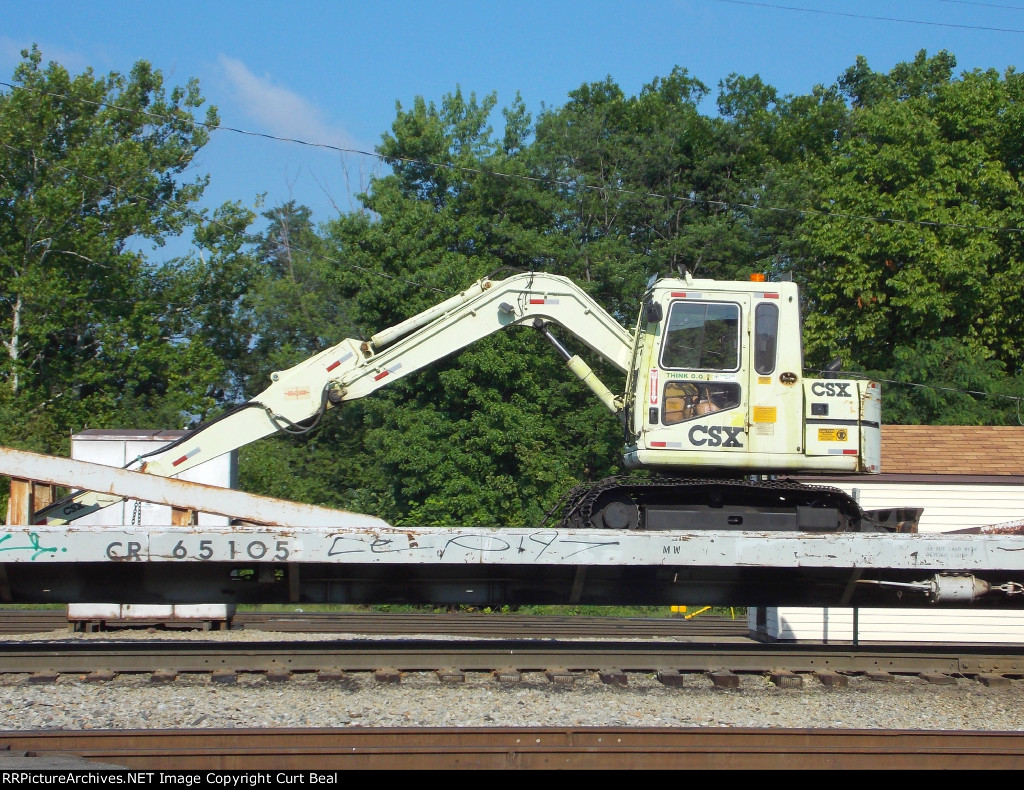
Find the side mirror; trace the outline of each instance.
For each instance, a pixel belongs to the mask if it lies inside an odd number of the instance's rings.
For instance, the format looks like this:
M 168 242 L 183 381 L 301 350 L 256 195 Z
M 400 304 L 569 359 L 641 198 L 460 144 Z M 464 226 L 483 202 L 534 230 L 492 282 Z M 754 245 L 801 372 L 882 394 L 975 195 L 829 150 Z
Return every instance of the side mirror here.
M 663 318 L 663 313 L 662 304 L 655 302 L 648 302 L 645 309 L 646 313 L 646 319 L 648 323 L 660 323 Z

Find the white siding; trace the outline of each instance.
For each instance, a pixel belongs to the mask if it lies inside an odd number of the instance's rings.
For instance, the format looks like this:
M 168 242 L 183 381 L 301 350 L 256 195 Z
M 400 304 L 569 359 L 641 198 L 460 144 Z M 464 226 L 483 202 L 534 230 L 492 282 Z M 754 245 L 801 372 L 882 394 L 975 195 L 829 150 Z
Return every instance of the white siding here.
M 857 642 L 915 642 L 1024 643 L 1024 614 L 1016 612 L 949 610 L 859 609 L 857 621 Z M 779 641 L 850 642 L 854 640 L 854 611 L 848 608 L 769 607 L 767 611 L 766 635 Z M 755 614 L 752 609 L 747 618 L 752 631 L 756 629 Z
M 854 495 L 866 510 L 894 507 L 924 507 L 919 529 L 923 533 L 944 532 L 1016 521 L 1024 518 L 1024 485 L 993 483 L 958 484 L 954 482 L 897 482 L 860 480 L 849 483 L 826 483 Z M 862 642 L 925 642 L 1024 643 L 1024 612 L 900 609 L 858 609 L 857 639 Z M 768 607 L 764 636 L 777 640 L 853 641 L 853 609 L 834 608 Z M 748 614 L 751 631 L 756 631 L 756 609 Z
M 826 484 L 844 490 L 856 497 L 863 508 L 870 510 L 892 507 L 923 507 L 924 511 L 920 525 L 920 532 L 944 532 L 1011 521 L 1024 517 L 1024 485 L 998 484 L 914 483 L 866 482 L 858 481 L 854 483 L 830 483 Z

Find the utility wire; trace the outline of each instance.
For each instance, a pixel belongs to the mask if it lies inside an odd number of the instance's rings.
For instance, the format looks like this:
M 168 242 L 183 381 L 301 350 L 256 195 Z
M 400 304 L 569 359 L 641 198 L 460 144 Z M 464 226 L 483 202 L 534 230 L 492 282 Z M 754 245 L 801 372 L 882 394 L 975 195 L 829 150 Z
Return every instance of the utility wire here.
M 357 270 L 378 277 L 398 282 L 404 282 L 417 288 L 433 291 L 440 294 L 447 293 L 440 289 L 377 270 L 373 270 L 346 260 L 342 260 L 290 244 L 284 245 L 291 251 L 298 252 L 320 260 Z M 108 182 L 67 168 L 62 165 L 37 156 L 35 160 L 57 170 L 97 184 L 112 191 L 123 199 L 145 202 L 144 198 L 127 190 L 123 190 Z M 227 224 L 206 216 L 204 212 L 193 209 L 187 204 L 168 201 L 176 209 L 199 224 L 205 223 L 233 233 L 235 228 Z M 0 141 L 0 146 L 26 157 L 30 153 Z
M 1017 5 L 1011 5 L 981 2 L 977 2 L 973 0 L 937 0 L 940 2 L 945 2 L 954 4 L 974 6 L 996 8 L 1021 11 L 1024 11 L 1024 7 Z
M 365 151 L 360 149 L 252 131 L 230 126 L 208 124 L 194 119 L 173 118 L 113 104 L 74 97 L 26 87 L 18 87 L 0 80 L 0 86 L 39 93 L 62 100 L 79 102 L 126 112 L 133 112 L 159 122 L 185 122 L 210 131 L 228 131 L 236 134 L 377 159 L 388 164 L 396 163 L 422 165 L 455 172 L 528 182 L 544 186 L 553 186 L 605 194 L 616 194 L 645 199 L 654 199 L 729 210 L 739 209 L 795 215 L 880 223 L 893 225 L 951 229 L 998 233 L 1019 234 L 1024 233 L 1024 228 L 980 225 L 860 215 L 851 213 L 759 205 L 751 203 L 669 194 L 602 185 L 592 185 L 564 179 L 508 173 L 484 168 Z
M 1020 34 L 1024 33 L 1024 29 L 1005 28 L 986 26 L 967 25 L 955 23 L 936 22 L 901 18 L 878 16 L 847 12 L 789 6 L 748 0 L 716 0 L 717 2 L 779 10 L 835 16 L 875 21 L 880 21 L 959 29 Z

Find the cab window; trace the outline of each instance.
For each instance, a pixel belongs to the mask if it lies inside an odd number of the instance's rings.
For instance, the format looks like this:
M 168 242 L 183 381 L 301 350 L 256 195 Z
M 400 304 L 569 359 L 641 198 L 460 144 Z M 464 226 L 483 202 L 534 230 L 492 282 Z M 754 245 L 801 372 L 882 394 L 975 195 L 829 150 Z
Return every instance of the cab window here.
M 664 386 L 662 422 L 666 425 L 682 422 L 736 407 L 740 404 L 741 389 L 739 384 L 734 382 L 680 381 L 669 381 Z
M 777 305 L 770 303 L 760 303 L 755 309 L 754 368 L 758 374 L 767 375 L 775 371 L 779 316 L 779 311 Z
M 736 304 L 680 301 L 671 304 L 662 352 L 661 367 L 666 368 L 680 368 L 694 370 L 723 371 L 735 371 L 739 369 L 739 308 Z

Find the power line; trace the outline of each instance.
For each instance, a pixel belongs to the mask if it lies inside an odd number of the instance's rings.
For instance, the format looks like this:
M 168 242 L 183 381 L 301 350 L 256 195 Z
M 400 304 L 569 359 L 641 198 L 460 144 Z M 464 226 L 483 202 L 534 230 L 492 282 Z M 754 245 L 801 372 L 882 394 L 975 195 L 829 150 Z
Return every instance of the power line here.
M 937 0 L 940 2 L 945 2 L 954 4 L 1005 9 L 1011 10 L 1024 11 L 1024 7 L 1016 5 L 1011 5 L 982 2 L 977 2 L 973 0 Z
M 213 131 L 220 130 L 277 141 L 372 157 L 385 161 L 392 160 L 444 168 L 464 172 L 525 180 L 536 183 L 580 187 L 574 183 L 468 167 L 401 157 L 386 157 L 378 153 L 284 137 L 225 126 L 214 126 L 191 119 L 192 124 Z M 587 189 L 665 199 L 679 199 L 695 204 L 714 205 L 725 208 L 743 207 L 753 210 L 783 211 L 869 221 L 882 221 L 898 224 L 997 231 L 1020 232 L 1018 228 L 1002 228 L 919 221 L 899 220 L 838 213 L 756 206 L 749 204 L 662 195 L 658 193 L 643 193 L 633 190 L 582 185 Z M 287 248 L 325 262 L 347 267 L 397 282 L 403 282 L 416 288 L 442 294 L 446 292 L 412 280 L 369 269 L 350 262 L 299 247 L 289 243 Z M 1022 398 L 932 385 L 883 379 L 874 380 L 900 385 L 988 397 L 1006 398 L 1015 401 L 1019 412 Z M 65 100 L 72 100 L 138 114 L 163 122 L 170 120 L 167 116 L 122 107 L 106 102 L 97 102 L 34 89 L 28 89 Z M 199 222 L 203 221 L 233 232 L 231 227 L 214 219 L 209 218 L 185 205 L 178 205 L 179 210 Z M 140 199 L 137 195 L 120 190 L 108 183 L 103 184 L 124 197 Z M 70 174 L 75 172 L 61 165 L 40 159 L 50 166 Z M 7 144 L 0 144 L 6 148 L 22 155 L 28 153 Z M 98 180 L 78 173 L 79 177 L 94 181 Z M 4 86 L 14 89 L 12 84 L 0 82 Z M 846 374 L 855 377 L 867 378 L 859 374 Z
M 905 382 L 850 372 L 843 373 L 850 378 L 868 379 L 896 385 L 984 397 L 1002 398 L 1015 401 L 1018 414 L 1018 422 L 1023 425 L 1021 414 L 1022 397 L 942 386 L 910 382 Z M 418 289 L 431 291 L 444 295 L 445 291 L 405 278 L 393 276 L 383 272 L 370 270 L 364 267 L 290 244 L 286 248 L 326 262 L 348 267 L 393 281 L 406 283 Z M 193 211 L 186 205 L 179 205 L 178 208 L 198 221 L 205 221 L 229 231 L 233 228 L 214 219 L 206 219 L 201 213 Z M 123 197 L 142 200 L 135 193 L 124 192 L 106 182 L 99 182 Z M 40 158 L 39 161 L 67 173 L 75 172 L 61 166 Z M 20 154 L 27 153 L 5 143 L 0 143 L 5 148 Z M 91 181 L 99 181 L 89 176 L 83 176 L 80 172 L 78 176 Z M 824 371 L 818 371 L 819 375 Z
M 739 209 L 795 215 L 920 227 L 943 228 L 984 232 L 1017 234 L 1024 233 L 1024 228 L 991 226 L 861 215 L 852 213 L 760 205 L 750 203 L 641 191 L 628 188 L 585 184 L 554 178 L 507 173 L 488 169 L 366 151 L 359 149 L 252 131 L 230 126 L 208 124 L 194 119 L 173 118 L 111 103 L 84 99 L 23 86 L 18 87 L 0 80 L 0 86 L 29 91 L 68 101 L 72 101 L 137 114 L 160 122 L 183 121 L 211 132 L 226 131 L 241 135 L 372 158 L 390 164 L 397 162 L 432 167 L 456 172 L 529 182 L 543 186 L 557 186 L 603 194 L 616 194 L 645 199 L 654 199 L 687 203 L 694 206 L 715 207 L 728 210 Z
M 1021 413 L 1021 407 L 1024 402 L 1024 397 L 974 390 L 938 385 L 927 384 L 916 382 L 908 382 L 888 379 L 872 375 L 843 371 L 841 375 L 851 378 L 875 381 L 900 386 L 981 397 L 1006 399 L 1016 403 L 1018 424 L 1024 425 L 1024 418 Z M 810 371 L 822 376 L 827 371 Z
M 1004 398 L 1016 402 L 1019 423 L 1024 425 L 1021 415 L 1021 404 L 1024 398 L 1014 396 L 911 382 L 904 382 L 856 373 L 843 371 L 845 376 L 852 378 L 867 379 L 898 385 L 986 397 Z M 364 267 L 299 247 L 288 243 L 288 249 L 305 254 L 322 261 L 352 268 L 397 282 L 403 282 L 421 290 L 427 290 L 442 294 L 447 292 L 406 278 L 398 277 L 378 271 L 372 271 Z M 178 208 L 198 221 L 206 221 L 211 224 L 231 230 L 229 226 L 214 219 L 206 219 L 201 213 L 193 211 L 186 205 L 179 205 Z M 106 182 L 100 182 L 124 198 L 142 199 L 132 193 L 124 192 Z M 38 161 L 67 173 L 75 172 L 61 166 L 39 158 Z M 2 147 L 20 154 L 27 153 L 5 143 L 0 143 Z M 94 181 L 98 180 L 78 173 L 79 177 Z
M 1024 29 L 1005 28 L 986 26 L 967 25 L 955 23 L 936 22 L 901 18 L 878 16 L 847 12 L 789 6 L 748 0 L 715 0 L 718 2 L 777 10 L 844 17 L 874 21 L 880 21 L 959 29 L 1020 34 L 1024 33 Z

